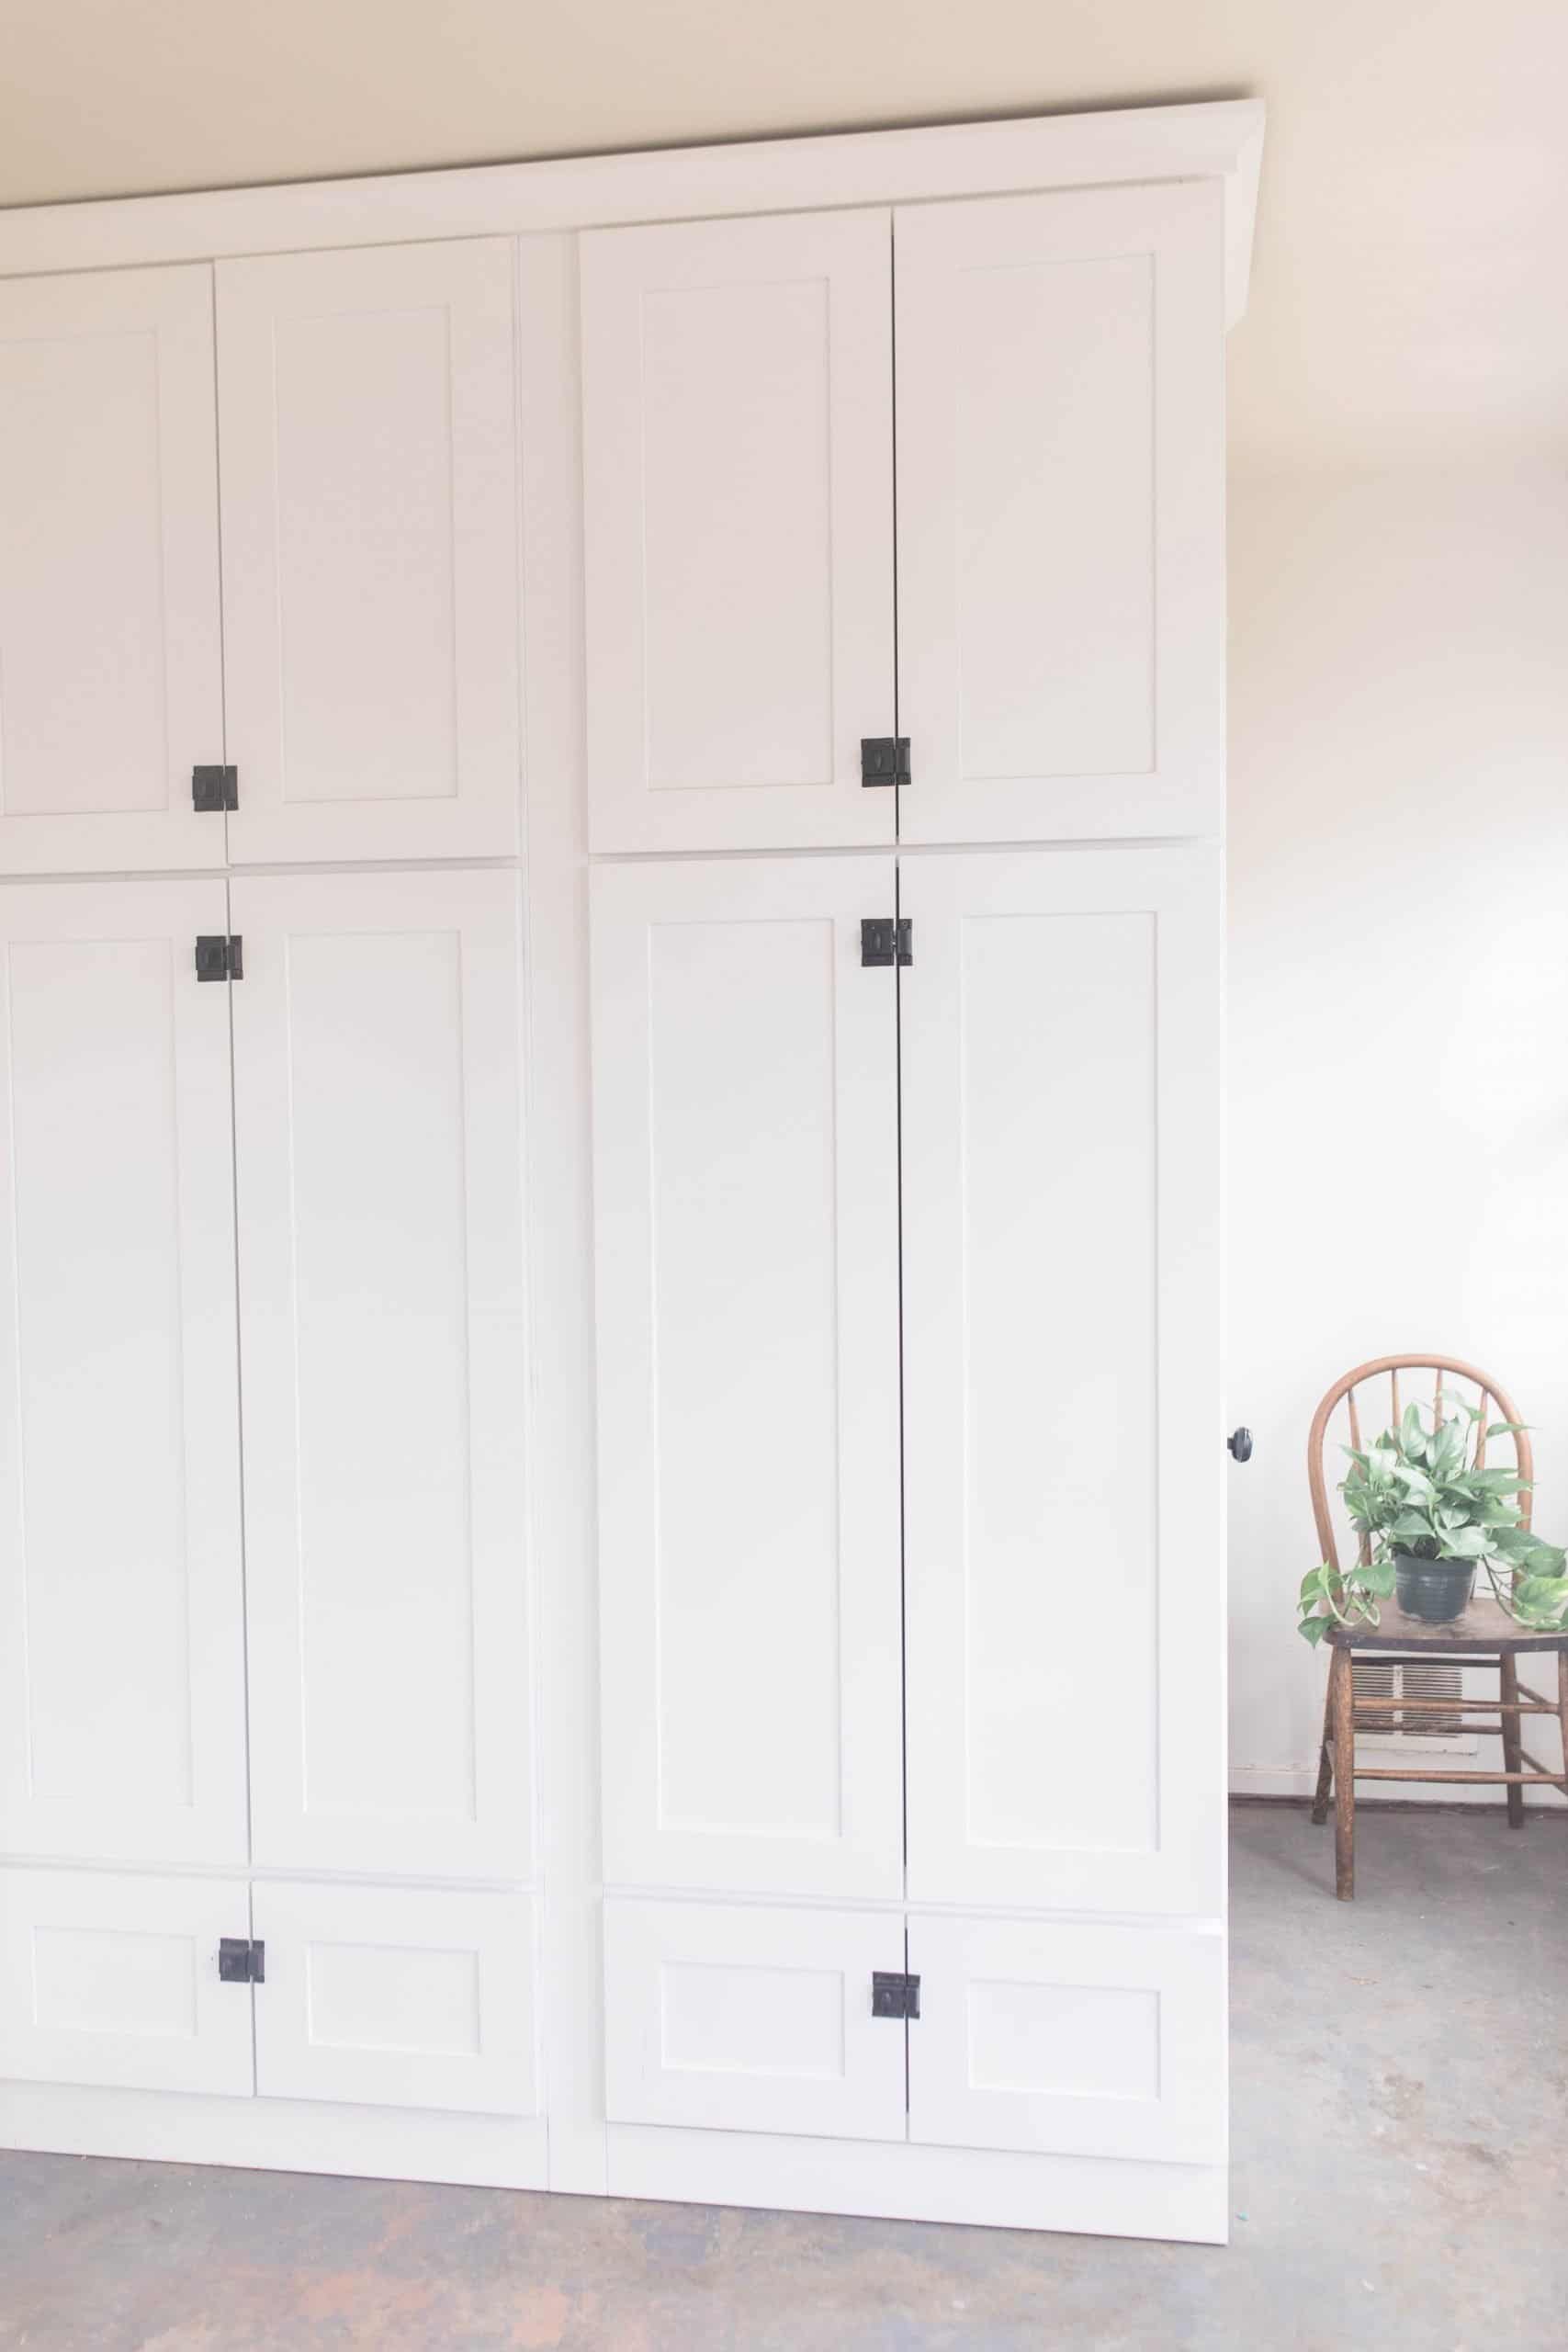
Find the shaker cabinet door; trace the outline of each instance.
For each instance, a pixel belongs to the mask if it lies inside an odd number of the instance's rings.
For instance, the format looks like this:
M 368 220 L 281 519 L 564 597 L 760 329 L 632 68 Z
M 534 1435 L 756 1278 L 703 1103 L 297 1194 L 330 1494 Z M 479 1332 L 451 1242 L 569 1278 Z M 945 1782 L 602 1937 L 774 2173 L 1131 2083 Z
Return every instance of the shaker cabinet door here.
M 1192 847 L 911 855 L 902 862 L 901 905 L 912 922 L 913 965 L 901 978 L 909 1895 L 914 1903 L 1213 1915 L 1223 1903 L 1224 1457 L 1220 1430 L 1219 870 L 1213 852 Z
M 224 762 L 211 272 L 201 265 L 0 282 L 0 874 L 175 869 L 224 864 L 224 815 L 194 808 L 192 767 Z
M 522 1442 L 525 1419 L 515 877 L 501 871 L 236 877 L 231 891 L 246 977 L 233 988 L 254 1838 L 257 1862 L 313 1871 L 525 1880 L 531 1865 L 526 1552 Z
M 896 1023 L 895 971 L 861 964 L 861 920 L 893 910 L 890 858 L 685 862 L 600 869 L 592 877 L 592 978 L 605 1877 L 613 1883 L 803 1894 L 896 1896 L 901 1890 Z
M 1227 2143 L 1224 1939 L 1218 1928 L 916 1916 L 909 1920 L 909 1965 L 921 1980 L 921 2017 L 909 2032 L 909 2137 L 917 2144 L 1199 2164 L 1223 2162 Z
M 516 848 L 519 770 L 513 247 L 507 239 L 256 257 L 220 263 L 217 271 L 228 757 L 237 766 L 239 805 L 229 820 L 234 862 L 446 858 L 510 854 Z
M 254 2089 L 252 1986 L 220 1974 L 220 1947 L 225 1938 L 248 1938 L 250 1891 L 243 1877 L 162 1876 L 88 1871 L 0 1869 L 0 2079 L 248 2098 Z
M 887 844 L 895 840 L 895 790 L 862 786 L 861 739 L 895 733 L 890 223 L 886 209 L 682 223 L 595 232 L 581 240 L 588 756 L 592 846 L 598 852 Z
M 245 1738 L 228 985 L 197 978 L 196 938 L 226 931 L 225 889 L 220 878 L 0 885 L 0 1851 L 53 1858 L 176 1863 L 243 1863 L 246 1852 Z
M 265 1945 L 265 1983 L 256 1996 L 256 2087 L 260 2096 L 410 2109 L 531 2116 L 538 2108 L 533 1912 L 528 1896 L 507 1893 L 267 1880 L 254 1888 L 254 1933 Z
M 897 215 L 898 640 L 901 731 L 910 739 L 911 784 L 899 794 L 903 841 L 962 842 L 1218 833 L 1223 821 L 1224 481 L 1222 194 L 1213 183 L 1113 188 L 899 209 Z

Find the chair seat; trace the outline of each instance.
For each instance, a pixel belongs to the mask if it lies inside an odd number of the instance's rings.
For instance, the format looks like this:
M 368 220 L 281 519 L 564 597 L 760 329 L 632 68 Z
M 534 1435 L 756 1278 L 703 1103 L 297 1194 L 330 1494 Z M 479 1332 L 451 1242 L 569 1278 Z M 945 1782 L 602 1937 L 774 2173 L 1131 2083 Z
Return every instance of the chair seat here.
M 1333 1626 L 1326 1638 L 1330 1644 L 1351 1651 L 1378 1653 L 1414 1651 L 1461 1657 L 1563 1650 L 1568 1647 L 1568 1632 L 1534 1632 L 1519 1626 L 1490 1595 L 1474 1598 L 1461 1616 L 1448 1623 L 1435 1624 L 1404 1614 L 1393 1601 L 1382 1604 L 1380 1625 Z

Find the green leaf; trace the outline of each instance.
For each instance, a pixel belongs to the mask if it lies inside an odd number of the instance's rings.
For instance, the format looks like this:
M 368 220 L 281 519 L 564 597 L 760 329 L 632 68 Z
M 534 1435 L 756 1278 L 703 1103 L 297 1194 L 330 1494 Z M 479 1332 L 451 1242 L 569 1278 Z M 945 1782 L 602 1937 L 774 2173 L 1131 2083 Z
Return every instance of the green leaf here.
M 1325 1615 L 1316 1614 L 1302 1618 L 1296 1629 L 1314 1648 L 1320 1645 L 1331 1628 L 1333 1621 Z
M 1476 1526 L 1461 1526 L 1450 1530 L 1445 1539 L 1447 1557 L 1474 1561 L 1479 1560 L 1489 1549 L 1485 1530 Z

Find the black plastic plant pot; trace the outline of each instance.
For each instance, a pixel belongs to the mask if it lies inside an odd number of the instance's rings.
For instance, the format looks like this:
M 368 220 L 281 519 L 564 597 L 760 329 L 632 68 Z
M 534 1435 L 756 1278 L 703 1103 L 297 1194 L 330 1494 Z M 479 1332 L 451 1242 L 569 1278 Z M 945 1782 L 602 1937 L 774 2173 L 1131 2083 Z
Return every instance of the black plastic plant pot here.
M 1475 1573 L 1474 1561 L 1450 1558 L 1426 1559 L 1405 1553 L 1394 1552 L 1397 1605 L 1403 1614 L 1431 1623 L 1449 1623 L 1461 1615 L 1472 1596 Z

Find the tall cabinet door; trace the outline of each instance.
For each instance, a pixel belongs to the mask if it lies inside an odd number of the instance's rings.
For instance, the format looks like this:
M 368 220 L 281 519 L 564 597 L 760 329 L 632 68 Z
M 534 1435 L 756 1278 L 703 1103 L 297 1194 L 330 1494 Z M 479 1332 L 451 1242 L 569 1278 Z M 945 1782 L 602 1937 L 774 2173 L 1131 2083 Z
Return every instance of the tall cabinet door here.
M 521 1436 L 525 1425 L 515 878 L 501 871 L 236 878 L 231 890 L 245 968 L 233 997 L 254 1859 L 302 1869 L 524 1879 L 530 1862 L 526 1564 Z
M 1220 1385 L 1219 866 L 1215 852 L 1199 847 L 908 856 L 900 878 L 914 960 L 901 979 L 909 1876 L 912 1901 L 980 1906 L 1212 1914 L 1222 1903 L 1224 1545 Z
M 592 879 L 605 1876 L 613 1883 L 829 1895 L 895 1896 L 901 1892 L 896 1023 L 895 972 L 862 965 L 862 918 L 892 915 L 895 878 L 889 857 L 601 867 Z
M 890 220 L 886 209 L 608 229 L 581 240 L 589 778 L 592 846 L 601 852 L 893 843 L 895 791 L 862 786 L 861 739 L 894 734 Z
M 228 986 L 197 979 L 196 938 L 226 930 L 223 882 L 197 880 L 10 885 L 0 888 L 0 1849 L 17 1854 L 165 1862 L 243 1863 L 247 1850 Z
M 230 842 L 237 863 L 510 854 L 516 846 L 519 760 L 513 252 L 506 239 L 239 259 L 218 266 L 225 647 L 230 760 L 239 770 Z
M 197 814 L 192 801 L 192 766 L 223 762 L 211 276 L 206 264 L 0 283 L 0 874 L 221 866 L 224 855 L 223 813 Z
M 1213 834 L 1223 823 L 1224 475 L 1222 190 L 1213 182 L 1042 195 L 898 209 L 896 219 L 900 729 L 910 739 L 911 785 L 900 794 L 900 837 L 911 842 Z

